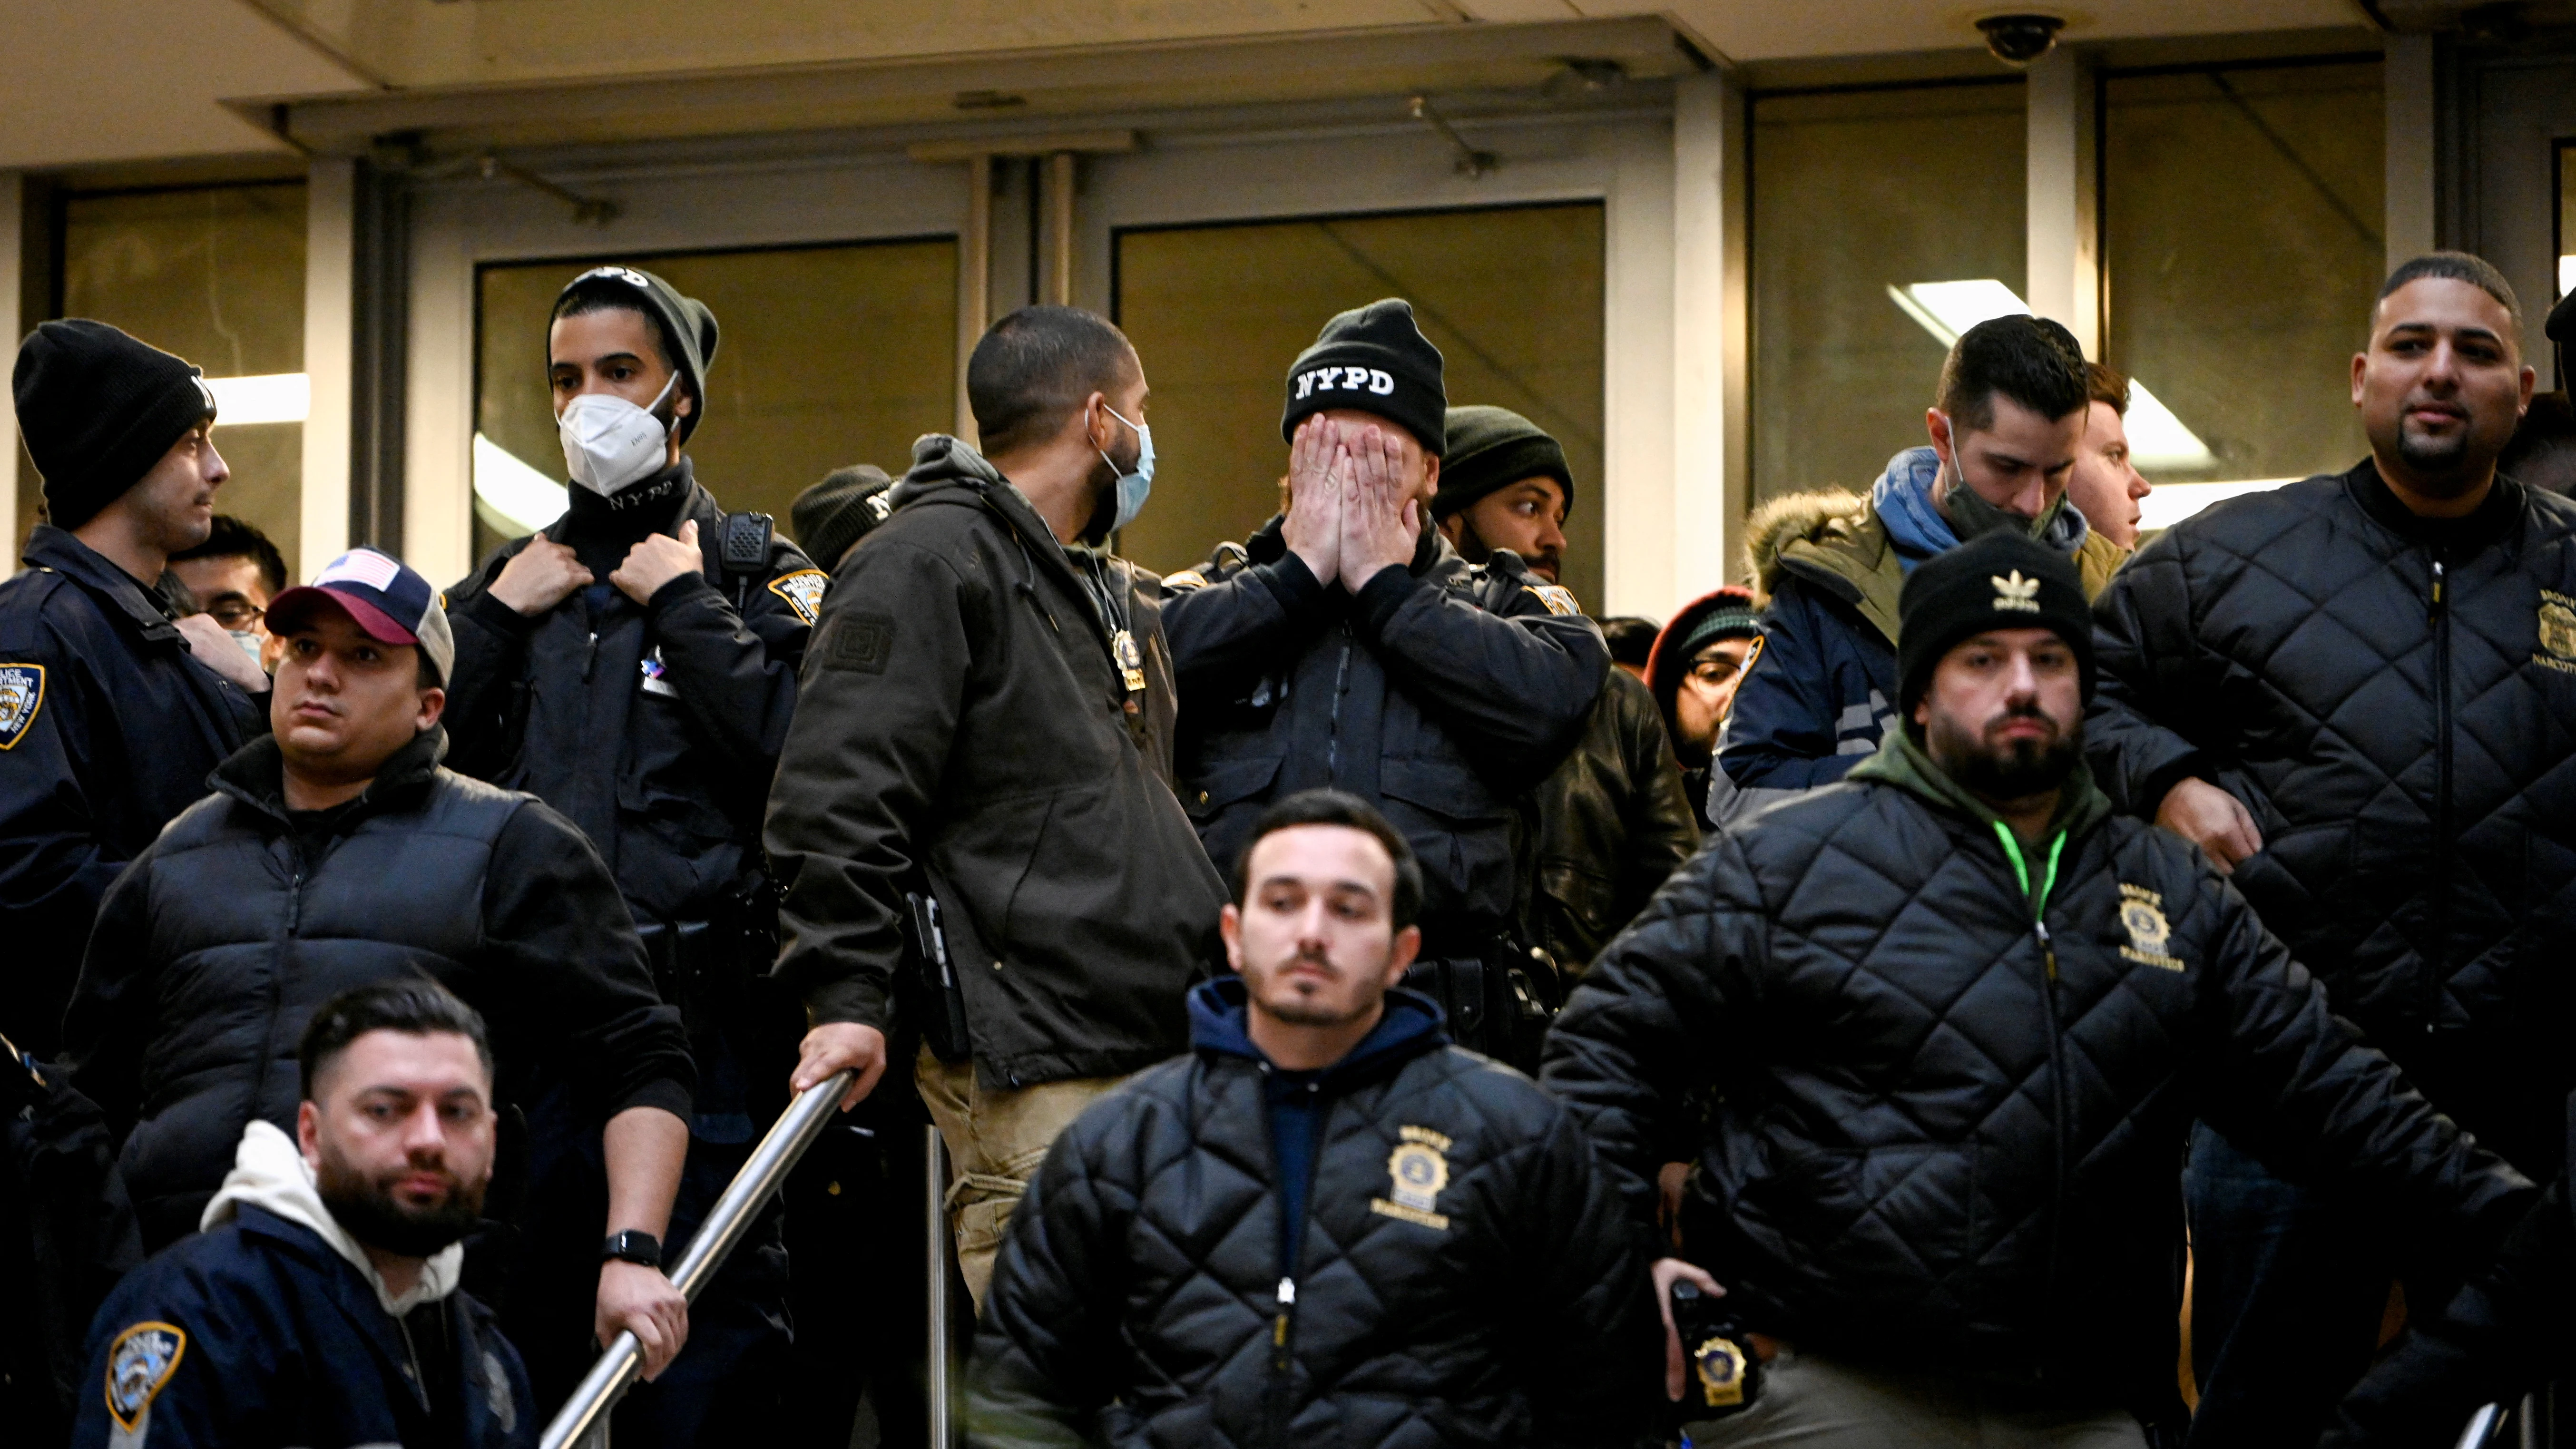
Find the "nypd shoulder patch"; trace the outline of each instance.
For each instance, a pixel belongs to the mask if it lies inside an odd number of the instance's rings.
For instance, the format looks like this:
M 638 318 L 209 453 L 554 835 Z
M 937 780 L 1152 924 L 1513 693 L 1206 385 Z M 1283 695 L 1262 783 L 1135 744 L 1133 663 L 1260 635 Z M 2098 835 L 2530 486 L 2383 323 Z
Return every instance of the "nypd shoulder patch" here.
M 185 1331 L 174 1324 L 148 1320 L 126 1328 L 114 1339 L 108 1352 L 105 1388 L 106 1405 L 117 1424 L 129 1434 L 135 1433 L 147 1408 L 172 1378 L 188 1344 Z
M 829 582 L 829 576 L 819 569 L 809 568 L 787 574 L 771 581 L 766 587 L 790 606 L 803 623 L 810 627 L 818 620 L 821 601 Z
M 1566 616 L 1581 615 L 1580 604 L 1570 590 L 1558 585 L 1533 583 L 1522 586 L 1529 592 L 1539 598 L 1553 615 Z
M 10 750 L 22 739 L 37 717 L 44 701 L 46 681 L 46 667 L 36 664 L 0 663 L 0 751 Z

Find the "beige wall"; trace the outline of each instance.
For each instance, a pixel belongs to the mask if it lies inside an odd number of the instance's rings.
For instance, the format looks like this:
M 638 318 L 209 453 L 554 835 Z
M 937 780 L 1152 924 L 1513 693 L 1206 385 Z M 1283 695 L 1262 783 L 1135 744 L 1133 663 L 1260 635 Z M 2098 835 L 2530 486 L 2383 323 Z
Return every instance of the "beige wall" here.
M 1449 401 L 1504 406 L 1528 416 L 1564 444 L 1576 483 L 1564 580 L 1590 608 L 1602 600 L 1603 217 L 1597 203 L 1125 232 L 1118 238 L 1118 313 L 1148 370 L 1158 457 L 1155 501 L 1119 539 L 1122 552 L 1166 573 L 1203 560 L 1217 541 L 1242 539 L 1273 513 L 1288 451 L 1279 428 L 1288 365 L 1334 313 L 1392 295 L 1412 301 L 1426 337 L 1441 350 Z
M 868 461 L 900 476 L 918 434 L 948 430 L 952 416 L 956 248 L 952 239 L 931 240 L 486 266 L 479 275 L 478 431 L 559 482 L 564 470 L 543 369 L 546 320 L 561 286 L 590 265 L 612 260 L 642 266 L 712 308 L 722 329 L 718 354 L 709 369 L 707 420 L 687 445 L 699 477 L 729 510 L 770 512 L 784 534 L 795 495 L 837 466 Z M 477 555 L 500 539 L 478 521 Z

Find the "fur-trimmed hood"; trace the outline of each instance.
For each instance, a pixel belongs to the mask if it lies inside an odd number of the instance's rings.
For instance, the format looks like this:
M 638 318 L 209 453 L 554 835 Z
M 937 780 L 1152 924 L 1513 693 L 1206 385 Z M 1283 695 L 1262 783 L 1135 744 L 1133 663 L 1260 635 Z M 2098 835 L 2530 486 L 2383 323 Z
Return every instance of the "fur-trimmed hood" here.
M 1870 506 L 1864 496 L 1842 489 L 1825 489 L 1784 495 L 1761 505 L 1749 517 L 1746 548 L 1754 585 L 1757 606 L 1768 606 L 1779 576 L 1782 551 L 1798 541 L 1820 544 L 1849 541 L 1855 533 L 1873 522 Z

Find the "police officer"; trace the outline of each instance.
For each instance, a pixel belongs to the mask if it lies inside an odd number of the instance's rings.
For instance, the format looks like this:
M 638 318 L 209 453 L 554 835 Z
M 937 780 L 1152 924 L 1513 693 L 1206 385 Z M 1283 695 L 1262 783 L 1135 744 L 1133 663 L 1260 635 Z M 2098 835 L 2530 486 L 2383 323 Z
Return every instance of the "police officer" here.
M 1531 576 L 1508 550 L 1471 567 L 1431 524 L 1447 428 L 1441 353 L 1420 333 L 1408 302 L 1388 298 L 1334 317 L 1290 369 L 1282 430 L 1292 446 L 1287 508 L 1242 544 L 1222 544 L 1203 568 L 1171 576 L 1163 616 L 1180 691 L 1179 792 L 1219 870 L 1230 871 L 1269 802 L 1325 785 L 1355 794 L 1387 814 L 1426 866 L 1422 954 L 1409 980 L 1441 1001 L 1460 1044 L 1527 1062 L 1552 984 L 1528 975 L 1531 959 L 1507 936 L 1516 914 L 1515 808 L 1572 747 L 1610 668 L 1606 644 L 1566 591 Z
M 27 571 L 0 583 L 0 934 L 9 963 L 0 969 L 0 1031 L 37 1056 L 50 1056 L 98 903 L 117 873 L 174 816 L 203 795 L 208 772 L 265 726 L 267 678 L 211 617 L 182 617 L 164 580 L 169 555 L 205 541 L 212 527 L 214 496 L 229 474 L 210 437 L 217 407 L 197 367 L 98 321 L 47 321 L 22 342 L 12 379 L 21 435 L 43 479 L 49 523 L 35 527 L 24 555 Z
M 758 1090 L 785 1078 L 785 1032 L 776 1064 L 753 1065 L 769 1047 L 764 994 L 753 983 L 774 956 L 774 922 L 758 843 L 762 808 L 796 698 L 797 672 L 826 579 L 760 515 L 727 515 L 695 477 L 683 445 L 706 413 L 705 374 L 719 340 L 714 314 L 648 272 L 605 266 L 579 275 L 558 296 L 549 325 L 547 371 L 572 486 L 568 514 L 536 535 L 506 543 L 448 595 L 458 649 L 448 717 L 458 770 L 536 794 L 577 823 L 607 859 L 646 940 L 664 996 L 682 1007 L 700 1071 L 690 1154 L 674 1216 L 674 1241 L 684 1241 L 746 1157 L 775 1104 Z M 691 1352 L 619 1417 L 620 1441 L 690 1443 L 727 1414 L 772 1412 L 784 1391 L 788 1344 L 785 1251 L 775 1205 L 757 1220 L 693 1312 Z M 540 1393 L 559 1393 L 583 1367 L 581 1354 L 559 1359 L 526 1328 L 514 1298 L 510 1323 L 524 1336 Z M 556 1171 L 587 1181 L 589 1165 L 550 1153 L 547 1114 L 539 1114 L 530 1177 L 541 1194 Z M 556 1263 L 569 1250 L 530 1245 L 530 1268 Z
M 463 1234 L 476 1225 L 494 1167 L 493 1055 L 480 1016 L 436 983 L 406 977 L 348 991 L 318 1008 L 300 1041 L 302 1095 L 293 1139 L 265 1119 L 249 1126 L 200 1232 L 128 1274 L 96 1320 L 74 1442 L 81 1449 L 261 1449 L 290 1445 L 402 1444 L 504 1449 L 536 1443 L 539 1418 L 518 1356 L 482 1305 L 460 1290 Z

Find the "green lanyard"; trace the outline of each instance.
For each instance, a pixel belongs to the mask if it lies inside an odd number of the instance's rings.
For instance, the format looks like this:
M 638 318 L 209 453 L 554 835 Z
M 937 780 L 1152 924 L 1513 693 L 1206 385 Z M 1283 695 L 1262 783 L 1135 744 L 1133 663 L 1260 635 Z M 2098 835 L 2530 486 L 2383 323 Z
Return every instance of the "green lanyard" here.
M 2052 982 L 2057 976 L 2057 968 L 2053 946 L 2044 922 L 2045 905 L 2053 887 L 2066 834 L 2062 830 L 2051 842 L 2047 856 L 2046 873 L 2036 897 L 2032 902 L 2035 934 L 2043 949 L 2047 973 Z M 2011 830 L 2002 821 L 1996 821 L 1994 828 L 2027 899 L 2032 896 L 2030 876 L 2021 848 Z
M 2021 849 L 2013 833 L 2003 822 L 1996 821 L 1993 827 L 2007 854 L 2026 898 L 2032 893 L 2030 875 Z M 2061 832 L 2051 841 L 2046 862 L 2046 873 L 2033 907 L 2035 917 L 2043 913 L 2049 895 L 2052 891 L 2066 834 Z

